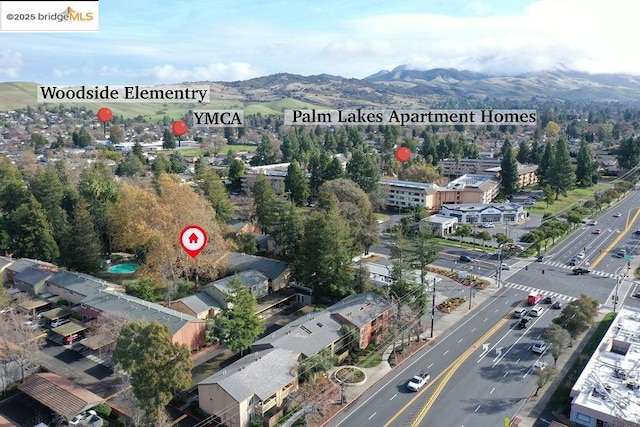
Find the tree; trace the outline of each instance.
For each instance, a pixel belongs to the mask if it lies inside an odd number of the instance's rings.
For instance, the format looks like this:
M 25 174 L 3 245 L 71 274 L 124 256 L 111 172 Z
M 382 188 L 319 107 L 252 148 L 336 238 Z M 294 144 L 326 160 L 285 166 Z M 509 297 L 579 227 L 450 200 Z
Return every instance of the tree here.
M 545 127 L 545 131 L 549 136 L 554 137 L 558 135 L 560 131 L 560 126 L 556 123 L 553 121 L 549 121 Z
M 252 166 L 256 166 L 272 164 L 276 163 L 276 157 L 275 148 L 272 141 L 270 137 L 267 133 L 264 133 L 258 146 L 253 157 L 250 162 Z
M 365 193 L 372 193 L 378 188 L 381 175 L 380 169 L 377 164 L 372 154 L 366 153 L 360 149 L 358 149 L 353 154 L 346 167 L 347 175 L 350 179 L 360 186 Z
M 558 358 L 561 356 L 564 350 L 569 344 L 571 338 L 567 330 L 563 329 L 559 324 L 553 324 L 546 329 L 542 335 L 542 338 L 551 346 L 550 350 L 554 361 L 554 366 L 556 366 Z
M 37 132 L 32 134 L 31 135 L 30 143 L 33 148 L 37 150 L 37 149 L 42 147 L 48 144 L 48 142 L 46 138 L 40 133 Z
M 141 321 L 127 322 L 123 327 L 118 338 L 112 359 L 115 364 L 120 364 L 123 370 L 127 372 L 131 378 L 132 387 L 138 404 L 145 413 L 148 422 L 153 425 L 159 417 L 163 409 L 173 397 L 175 391 L 188 388 L 191 384 L 191 369 L 193 364 L 190 358 L 189 348 L 185 345 L 172 342 L 172 334 L 168 326 L 155 321 L 149 324 Z
M 95 274 L 99 273 L 101 269 L 103 256 L 99 237 L 88 209 L 90 205 L 84 200 L 82 200 L 75 206 L 71 222 L 71 232 L 66 233 L 62 241 L 61 261 L 68 269 L 89 274 Z
M 544 185 L 549 183 L 550 179 L 550 174 L 552 166 L 553 168 L 555 150 L 551 142 L 547 142 L 545 146 L 544 151 L 540 159 L 537 172 L 539 177 L 540 182 Z
M 191 187 L 183 185 L 175 175 L 162 174 L 158 179 L 159 194 L 153 190 L 140 188 L 128 183 L 121 184 L 119 200 L 108 211 L 109 230 L 115 247 L 123 250 L 137 251 L 141 265 L 138 271 L 144 276 L 148 276 L 163 284 L 167 278 L 171 278 L 175 284 L 178 278 L 193 278 L 197 285 L 200 277 L 215 279 L 221 267 L 220 263 L 227 253 L 227 245 L 222 236 L 219 225 L 215 220 L 215 212 L 208 201 L 201 196 Z M 181 230 L 189 224 L 197 224 L 207 231 L 208 242 L 197 258 L 191 258 L 181 248 L 178 236 Z
M 71 186 L 63 183 L 55 166 L 51 163 L 45 168 L 39 168 L 29 181 L 29 186 L 33 195 L 40 203 L 51 225 L 54 237 L 59 244 L 62 239 L 68 232 L 67 213 L 62 207 L 66 192 Z
M 292 262 L 298 254 L 304 233 L 304 225 L 299 212 L 291 201 L 280 197 L 276 199 L 274 211 L 275 216 L 271 232 L 276 244 L 276 248 L 279 252 L 282 259 L 288 262 Z
M 202 192 L 204 196 L 209 202 L 215 211 L 217 221 L 222 223 L 232 218 L 235 208 L 229 197 L 226 189 L 222 181 L 215 171 L 209 170 L 202 174 L 197 186 Z
M 175 149 L 176 147 L 176 137 L 170 129 L 166 128 L 165 128 L 163 132 L 162 141 L 163 141 L 162 145 L 163 149 Z
M 416 298 L 417 300 L 416 308 L 421 316 L 425 314 L 427 305 L 427 292 L 428 284 L 425 282 L 428 270 L 428 265 L 436 260 L 443 248 L 436 242 L 433 234 L 422 230 L 413 241 L 413 245 L 409 252 L 409 261 L 413 267 L 417 267 L 420 271 L 420 291 Z
M 404 170 L 399 174 L 399 178 L 403 180 L 414 182 L 427 183 L 433 183 L 437 181 L 440 177 L 440 175 L 431 164 L 424 164 L 416 163 L 418 164 L 413 164 Z
M 236 275 L 228 285 L 229 289 L 226 299 L 226 306 L 221 313 L 215 320 L 216 335 L 221 342 L 225 343 L 232 352 L 241 352 L 250 346 L 253 342 L 265 329 L 264 323 L 255 312 L 256 310 L 256 301 L 249 290 Z
M 553 367 L 549 367 L 544 369 L 536 369 L 533 373 L 537 376 L 536 387 L 534 394 L 534 396 L 537 396 L 540 389 L 544 387 L 552 378 L 554 378 L 557 373 L 556 369 Z
M 560 138 L 557 143 L 555 151 L 549 172 L 549 183 L 554 190 L 556 195 L 556 200 L 558 200 L 560 194 L 566 195 L 567 191 L 574 189 L 576 184 L 576 177 L 572 163 L 566 138 Z
M 464 240 L 464 238 L 470 236 L 473 232 L 471 225 L 467 224 L 462 224 L 457 226 L 454 232 L 454 235 L 460 238 L 461 244 Z
M 484 247 L 485 242 L 492 240 L 493 237 L 491 235 L 488 231 L 484 230 L 478 233 L 477 233 L 476 237 L 477 237 L 482 240 Z
M 259 250 L 258 246 L 258 242 L 255 234 L 251 233 L 243 233 L 238 236 L 235 239 L 238 246 L 238 251 L 245 254 L 252 255 L 256 254 Z
M 118 125 L 114 125 L 109 127 L 109 139 L 112 145 L 118 144 L 124 141 L 124 132 L 122 128 Z
M 594 159 L 590 146 L 583 140 L 580 145 L 576 160 L 577 161 L 576 174 L 576 179 L 579 185 L 586 187 L 596 184 L 598 180 L 597 167 L 598 167 L 597 163 Z
M 335 208 L 325 212 L 315 212 L 309 216 L 304 226 L 304 234 L 300 246 L 299 252 L 293 264 L 293 275 L 300 284 L 312 288 L 315 296 L 336 299 L 343 298 L 354 293 L 351 275 L 349 271 L 352 261 L 352 255 L 350 251 L 348 227 Z
M 111 247 L 109 238 L 107 234 L 107 207 L 117 199 L 118 193 L 118 187 L 111 172 L 104 163 L 100 162 L 92 165 L 91 167 L 83 169 L 80 175 L 80 182 L 78 186 L 79 194 L 89 205 L 89 211 L 93 220 L 96 229 L 100 237 L 103 250 L 106 253 L 111 253 Z
M 547 208 L 555 202 L 555 198 L 554 200 L 555 194 L 553 188 L 548 184 L 544 186 L 543 191 L 543 199 L 546 203 Z
M 530 162 L 532 151 L 531 147 L 530 147 L 528 142 L 524 140 L 521 140 L 518 146 L 517 161 L 522 164 L 527 164 Z
M 229 164 L 228 173 L 228 177 L 231 182 L 230 188 L 234 191 L 240 191 L 241 187 L 241 179 L 244 174 L 245 165 L 243 161 L 239 159 L 232 159 Z
M 515 193 L 519 188 L 519 184 L 518 165 L 511 146 L 506 140 L 503 146 L 503 156 L 501 162 L 501 168 L 500 173 L 503 189 L 506 196 L 509 197 Z
M 270 182 L 263 174 L 259 174 L 254 181 L 252 186 L 254 210 L 254 217 L 257 223 L 265 233 L 269 231 L 272 224 L 274 204 L 276 199 L 276 195 Z
M 630 137 L 626 138 L 621 141 L 617 151 L 617 158 L 619 165 L 621 169 L 628 170 L 632 168 L 640 163 L 640 137 L 634 137 L 636 138 Z
M 31 195 L 26 202 L 7 215 L 0 217 L 1 245 L 18 258 L 28 258 L 51 262 L 56 262 L 59 256 L 59 248 L 53 236 L 53 230 L 40 203 Z
M 558 325 L 567 330 L 571 338 L 570 347 L 573 341 L 582 333 L 588 330 L 592 324 L 597 314 L 599 305 L 598 301 L 588 296 L 583 294 L 580 298 L 573 301 L 568 304 L 559 316 L 553 319 L 553 323 Z
M 144 165 L 138 157 L 133 152 L 129 152 L 124 156 L 123 160 L 117 166 L 114 173 L 119 176 L 133 177 L 137 175 L 141 175 L 144 171 Z
M 306 203 L 310 193 L 308 180 L 305 174 L 301 169 L 297 161 L 290 162 L 285 180 L 285 191 L 289 193 L 292 201 L 298 206 L 301 206 Z

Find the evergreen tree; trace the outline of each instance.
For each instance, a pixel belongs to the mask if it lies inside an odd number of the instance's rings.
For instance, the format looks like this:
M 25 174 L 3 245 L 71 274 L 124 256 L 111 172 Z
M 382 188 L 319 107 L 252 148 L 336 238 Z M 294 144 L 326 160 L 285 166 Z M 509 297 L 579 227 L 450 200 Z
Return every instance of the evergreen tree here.
M 558 199 L 560 194 L 566 195 L 567 191 L 574 189 L 576 185 L 576 177 L 572 163 L 566 138 L 562 137 L 557 142 L 552 164 L 549 169 L 549 182 L 556 194 L 556 200 Z
M 142 146 L 140 142 L 136 141 L 133 146 L 132 149 L 132 153 L 139 159 L 141 163 L 146 164 L 148 159 L 144 157 L 144 154 Z
M 640 163 L 640 137 L 629 137 L 622 140 L 619 147 L 617 151 L 617 158 L 619 165 L 621 169 L 628 170 L 634 167 Z
M 175 149 L 176 147 L 176 137 L 170 129 L 166 128 L 165 128 L 163 132 L 162 141 L 163 141 L 162 145 L 163 149 Z
M 525 163 L 529 163 L 537 165 L 539 164 L 542 157 L 544 151 L 544 147 L 540 145 L 537 139 L 534 139 L 531 145 L 530 156 L 527 162 Z
M 236 275 L 228 285 L 229 291 L 226 296 L 226 306 L 223 311 L 215 320 L 215 335 L 219 338 L 221 342 L 226 343 L 229 349 L 233 352 L 242 351 L 248 348 L 265 329 L 263 320 L 255 313 L 256 309 L 256 301 L 249 290 Z
M 576 179 L 580 186 L 587 187 L 596 184 L 598 179 L 597 168 L 597 162 L 593 159 L 593 154 L 588 144 L 583 140 L 580 145 L 579 151 L 577 155 Z
M 80 195 L 89 205 L 89 210 L 95 227 L 100 236 L 102 248 L 104 253 L 111 253 L 110 240 L 107 233 L 107 209 L 110 203 L 116 202 L 118 194 L 118 186 L 114 179 L 113 175 L 103 162 L 93 164 L 91 167 L 83 169 L 80 175 L 80 180 L 78 188 Z
M 281 197 L 276 199 L 274 211 L 275 217 L 272 228 L 271 234 L 276 243 L 276 247 L 282 259 L 288 262 L 292 262 L 298 254 L 304 233 L 304 226 L 300 214 L 293 203 Z
M 348 177 L 357 184 L 367 193 L 371 193 L 378 189 L 381 175 L 381 172 L 372 154 L 366 153 L 359 149 L 354 152 L 346 168 Z
M 506 196 L 509 197 L 514 194 L 519 188 L 517 161 L 515 157 L 510 143 L 506 140 L 503 147 L 503 156 L 501 162 L 501 169 L 500 173 L 503 189 Z
M 229 197 L 225 187 L 222 181 L 215 171 L 209 170 L 202 175 L 198 185 L 204 196 L 209 202 L 216 212 L 216 220 L 219 222 L 225 222 L 233 217 L 234 206 Z
M 230 161 L 228 171 L 228 177 L 231 182 L 230 186 L 233 191 L 240 191 L 241 187 L 241 179 L 244 174 L 245 166 L 244 162 L 239 159 L 234 159 Z
M 256 166 L 272 164 L 276 163 L 276 155 L 274 146 L 272 141 L 270 137 L 267 133 L 264 133 L 253 157 L 250 162 L 252 166 Z
M 541 184 L 545 184 L 549 183 L 551 177 L 550 176 L 552 165 L 553 167 L 555 150 L 551 142 L 547 142 L 545 146 L 543 154 L 538 165 L 538 169 L 537 171 L 539 178 Z
M 289 166 L 285 180 L 285 191 L 289 193 L 292 201 L 298 206 L 301 206 L 305 204 L 310 194 L 308 181 L 305 173 L 301 169 L 297 161 L 294 160 Z
M 172 333 L 168 326 L 155 321 L 150 324 L 142 321 L 126 322 L 123 327 L 117 340 L 115 349 L 113 353 L 113 363 L 121 365 L 123 370 L 129 374 L 136 401 L 140 408 L 145 412 L 146 420 L 149 425 L 158 425 L 159 417 L 165 407 L 172 399 L 175 392 L 186 389 L 191 385 L 191 371 L 193 364 L 190 358 L 189 348 L 185 345 L 174 343 Z
M 66 233 L 67 223 L 67 212 L 62 208 L 66 185 L 61 182 L 60 176 L 54 165 L 50 163 L 46 168 L 39 168 L 32 177 L 29 184 L 32 193 L 41 205 L 50 224 L 57 242 L 61 242 L 62 236 Z
M 293 276 L 301 285 L 313 288 L 314 296 L 340 299 L 354 293 L 352 286 L 352 279 L 349 269 L 351 265 L 352 255 L 349 251 L 349 236 L 348 227 L 335 209 L 331 209 L 327 212 L 315 212 L 306 221 L 304 227 L 304 233 L 299 252 L 293 264 Z
M 519 144 L 518 148 L 517 161 L 522 164 L 528 164 L 530 160 L 531 156 L 531 149 L 528 143 L 528 142 L 523 140 Z
M 273 222 L 273 213 L 276 195 L 270 182 L 263 174 L 259 174 L 253 183 L 252 191 L 253 193 L 254 213 L 254 217 L 257 223 L 265 233 L 268 233 Z
M 117 176 L 133 177 L 142 174 L 144 171 L 144 166 L 140 159 L 132 152 L 130 152 L 125 155 L 123 159 L 117 166 L 114 172 Z
M 100 272 L 103 256 L 99 237 L 88 209 L 89 205 L 84 199 L 77 203 L 73 212 L 70 229 L 62 241 L 61 262 L 64 266 L 71 270 L 94 275 Z

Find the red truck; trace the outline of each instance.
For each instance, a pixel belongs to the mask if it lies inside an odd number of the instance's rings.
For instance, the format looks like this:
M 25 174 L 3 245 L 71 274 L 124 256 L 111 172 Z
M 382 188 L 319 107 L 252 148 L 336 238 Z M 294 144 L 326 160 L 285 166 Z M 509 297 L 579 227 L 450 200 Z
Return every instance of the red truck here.
M 541 292 L 532 292 L 528 294 L 527 300 L 528 304 L 532 306 L 536 305 L 542 298 L 543 296 Z

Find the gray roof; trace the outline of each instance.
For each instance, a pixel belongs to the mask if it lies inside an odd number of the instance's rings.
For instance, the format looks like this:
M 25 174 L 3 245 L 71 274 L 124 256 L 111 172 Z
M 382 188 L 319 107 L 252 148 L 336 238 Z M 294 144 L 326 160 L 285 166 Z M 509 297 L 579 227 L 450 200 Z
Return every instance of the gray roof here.
M 255 394 L 260 400 L 266 400 L 275 393 L 280 390 L 295 379 L 295 372 L 298 366 L 298 358 L 299 354 L 285 349 L 274 348 L 249 354 L 237 361 L 200 382 L 199 385 L 212 384 L 217 384 L 238 402 L 242 402 Z
M 19 273 L 15 276 L 14 280 L 25 284 L 33 286 L 51 277 L 56 274 L 56 272 L 49 270 L 42 269 L 37 266 L 33 266 L 26 269 Z
M 47 283 L 63 288 L 81 295 L 89 296 L 95 293 L 99 289 L 116 286 L 115 284 L 101 280 L 92 276 L 80 273 L 65 271 L 61 271 L 56 274 L 47 280 Z
M 229 291 L 229 285 L 233 279 L 237 277 L 241 281 L 243 285 L 250 288 L 251 287 L 258 284 L 268 282 L 268 277 L 259 271 L 255 270 L 246 270 L 230 276 L 217 280 L 206 285 L 207 286 L 213 286 L 219 289 L 223 292 L 228 293 Z
M 36 266 L 39 264 L 37 261 L 29 259 L 23 258 L 16 260 L 7 268 L 12 271 L 19 273 L 25 270 L 30 267 Z
M 196 313 L 201 313 L 207 311 L 212 308 L 218 310 L 222 310 L 222 308 L 218 302 L 211 296 L 205 292 L 198 292 L 198 293 L 181 298 L 177 300 L 181 302 L 189 308 Z
M 251 347 L 269 346 L 276 348 L 287 349 L 297 353 L 303 354 L 307 358 L 319 353 L 322 349 L 339 340 L 344 334 L 341 330 L 342 324 L 338 319 L 333 316 L 331 312 L 325 310 L 320 312 L 312 312 L 291 322 L 274 332 L 254 342 Z
M 262 257 L 255 256 L 232 252 L 227 257 L 227 269 L 232 272 L 238 272 L 250 270 L 255 270 L 259 271 L 265 275 L 271 280 L 278 278 L 287 268 L 289 266 L 284 262 Z
M 357 327 L 360 328 L 379 316 L 390 308 L 390 303 L 375 292 L 367 292 L 369 293 L 358 294 L 347 297 L 327 309 L 327 310 L 342 317 Z
M 0 257 L 0 271 L 1 271 L 8 266 L 14 263 L 16 260 L 6 257 Z
M 158 304 L 146 301 L 139 298 L 106 289 L 99 289 L 93 294 L 85 298 L 80 302 L 85 305 L 103 312 L 117 312 L 125 315 L 132 320 L 145 321 L 150 323 L 156 321 L 169 327 L 173 334 L 177 333 L 181 329 L 187 324 L 191 322 L 196 322 L 200 323 L 204 321 L 190 315 L 185 314 Z

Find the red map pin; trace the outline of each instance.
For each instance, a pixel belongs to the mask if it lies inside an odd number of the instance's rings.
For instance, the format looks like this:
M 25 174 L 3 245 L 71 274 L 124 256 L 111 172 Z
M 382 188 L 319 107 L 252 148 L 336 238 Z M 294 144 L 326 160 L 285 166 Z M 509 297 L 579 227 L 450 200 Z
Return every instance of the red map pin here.
M 409 148 L 403 146 L 398 148 L 395 153 L 395 156 L 397 160 L 403 163 L 409 161 L 411 157 L 411 152 Z
M 97 113 L 97 116 L 99 120 L 103 123 L 109 122 L 112 118 L 113 116 L 112 112 L 109 108 L 103 107 L 105 108 L 100 108 Z
M 183 249 L 190 257 L 194 258 L 205 248 L 207 241 L 207 235 L 205 231 L 202 227 L 195 225 L 189 225 L 182 230 L 180 234 L 180 243 Z
M 187 130 L 187 124 L 183 121 L 179 120 L 179 121 L 174 122 L 172 126 L 172 130 L 175 135 L 179 137 L 185 134 Z

